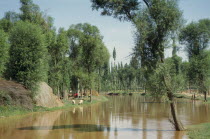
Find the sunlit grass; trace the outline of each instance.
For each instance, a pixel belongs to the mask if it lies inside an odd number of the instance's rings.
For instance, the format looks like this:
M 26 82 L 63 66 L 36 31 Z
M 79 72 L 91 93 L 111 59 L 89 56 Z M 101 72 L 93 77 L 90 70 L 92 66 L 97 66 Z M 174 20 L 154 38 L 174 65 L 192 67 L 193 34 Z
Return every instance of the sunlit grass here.
M 16 106 L 11 106 L 7 105 L 9 106 L 0 106 L 0 116 L 2 117 L 9 116 L 20 115 L 25 114 L 29 112 L 31 112 L 31 110 L 24 108 Z
M 210 137 L 210 123 L 203 123 L 205 124 L 194 125 L 189 127 L 188 135 L 190 139 L 209 139 Z

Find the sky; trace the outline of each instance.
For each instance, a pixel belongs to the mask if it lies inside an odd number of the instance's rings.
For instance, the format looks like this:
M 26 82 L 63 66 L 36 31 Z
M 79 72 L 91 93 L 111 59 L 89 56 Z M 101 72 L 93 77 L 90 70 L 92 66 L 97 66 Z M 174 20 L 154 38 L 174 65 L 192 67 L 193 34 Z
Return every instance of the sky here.
M 134 38 L 133 40 L 135 30 L 130 22 L 121 22 L 118 20 L 108 16 L 101 16 L 99 11 L 92 11 L 91 4 L 90 0 L 32 0 L 35 4 L 39 5 L 40 9 L 46 13 L 54 18 L 54 26 L 58 29 L 59 27 L 63 27 L 66 29 L 68 29 L 70 25 L 74 24 L 83 23 L 89 23 L 98 27 L 101 33 L 104 37 L 103 40 L 109 51 L 112 57 L 113 48 L 114 50 L 114 46 L 117 54 L 116 61 L 117 62 L 129 63 L 130 57 L 128 56 L 132 53 L 132 49 L 134 46 Z M 180 9 L 183 11 L 183 15 L 188 24 L 190 21 L 196 21 L 203 18 L 210 18 L 210 0 L 179 0 Z M 0 18 L 4 17 L 4 13 L 8 11 L 12 11 L 19 12 L 20 5 L 19 0 L 0 0 Z M 171 56 L 171 49 L 167 49 L 165 55 L 167 56 Z M 186 59 L 186 55 L 184 53 L 182 49 L 179 54 L 179 55 Z M 111 56 L 110 60 L 113 61 L 113 59 Z

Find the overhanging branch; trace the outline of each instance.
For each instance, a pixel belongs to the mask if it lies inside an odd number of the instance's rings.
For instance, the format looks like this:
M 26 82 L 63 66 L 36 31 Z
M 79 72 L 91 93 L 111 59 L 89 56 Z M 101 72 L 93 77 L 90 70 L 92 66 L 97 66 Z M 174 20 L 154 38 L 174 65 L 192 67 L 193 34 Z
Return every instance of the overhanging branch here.
M 147 0 L 143 0 L 144 2 L 147 6 L 149 9 L 150 6 Z

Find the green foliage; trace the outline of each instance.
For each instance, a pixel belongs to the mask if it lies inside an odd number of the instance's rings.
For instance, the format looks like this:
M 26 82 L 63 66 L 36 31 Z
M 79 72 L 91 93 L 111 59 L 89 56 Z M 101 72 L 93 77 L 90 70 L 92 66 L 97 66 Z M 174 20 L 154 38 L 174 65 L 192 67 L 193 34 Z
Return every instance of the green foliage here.
M 203 53 L 203 51 L 209 47 L 210 35 L 210 20 L 208 19 L 201 19 L 203 20 L 199 20 L 199 22 L 193 22 L 191 23 L 181 30 L 180 38 L 180 42 L 186 46 L 186 52 L 188 53 L 189 59 L 192 59 L 190 58 L 196 55 L 199 55 Z
M 210 20 L 208 19 L 202 19 L 197 22 L 193 22 L 191 23 L 181 30 L 180 39 L 180 41 L 184 44 L 189 57 L 189 63 L 188 74 L 187 74 L 189 82 L 191 86 L 195 86 L 201 92 L 205 92 L 208 90 L 209 78 L 208 79 L 210 65 L 209 62 L 209 52 L 206 52 L 206 50 L 209 46 L 210 38 Z
M 108 65 L 105 67 L 107 71 L 106 71 L 102 77 L 102 90 L 107 92 L 108 91 L 115 90 L 115 94 L 116 92 L 116 90 L 122 90 L 126 92 L 128 92 L 128 90 L 133 91 L 140 91 L 142 87 L 142 72 L 138 66 L 137 67 L 133 65 L 132 61 L 130 62 L 132 63 L 123 65 L 122 63 L 114 66 L 112 64 L 111 67 L 112 70 L 111 71 Z
M 168 90 L 169 88 L 171 92 L 175 94 L 176 93 L 182 90 L 183 90 L 184 86 L 184 80 L 182 74 L 177 74 L 175 67 L 174 69 L 175 64 L 171 61 L 173 60 L 168 59 L 163 65 L 163 63 L 158 65 L 158 66 L 155 70 L 153 74 L 152 72 L 150 76 L 149 77 L 148 84 L 147 84 L 149 91 L 153 93 L 153 95 L 159 96 L 166 95 L 169 90 Z M 167 89 L 166 87 L 167 85 Z
M 102 9 L 102 10 L 101 14 L 104 15 L 112 16 L 120 20 L 132 20 L 138 11 L 139 9 L 140 2 L 138 2 L 138 0 L 106 0 L 107 1 L 101 0 L 91 0 L 92 4 L 92 8 L 96 10 Z
M 44 41 L 44 36 L 40 27 L 36 25 L 32 24 L 28 22 L 23 22 L 21 21 L 17 23 L 16 24 L 12 30 L 10 36 L 10 41 L 11 45 L 10 54 L 9 73 L 9 77 L 21 83 L 27 87 L 28 88 L 33 90 L 35 89 L 38 82 L 41 81 L 45 80 L 47 78 L 46 74 L 46 69 L 45 69 L 47 64 L 45 58 L 44 60 L 46 53 L 47 55 L 47 50 Z
M 69 51 L 69 43 L 67 35 L 67 33 L 63 28 L 59 29 L 59 34 L 56 36 L 51 36 L 52 38 L 55 37 L 55 42 L 52 41 L 53 44 L 48 48 L 49 52 L 51 56 L 50 62 L 49 79 L 48 78 L 50 86 L 52 86 L 53 89 L 56 94 L 61 95 L 58 93 L 60 93 L 59 91 L 63 92 L 67 90 L 69 90 L 70 84 L 71 73 L 70 70 L 71 64 L 70 66 L 70 61 L 67 57 L 67 55 Z M 53 35 L 52 33 L 51 35 Z
M 40 9 L 38 5 L 34 4 L 32 0 L 20 0 L 21 6 L 20 11 L 21 9 L 21 14 L 19 14 L 19 16 L 20 20 L 25 21 L 39 25 L 43 30 L 41 31 L 45 32 L 50 31 L 48 30 L 52 29 L 53 23 L 53 18 L 44 14 L 44 13 L 40 11 Z
M 31 0 L 20 0 L 21 4 L 21 8 L 20 9 L 22 13 L 20 16 L 20 19 L 24 21 L 35 22 L 36 15 L 39 11 L 39 6 L 32 3 L 34 2 Z
M 9 47 L 7 34 L 2 30 L 0 28 L 0 77 L 2 77 L 2 75 L 6 69 L 6 65 L 8 61 L 9 57 Z
M 81 24 L 73 25 L 69 28 L 68 33 L 69 38 L 70 42 L 70 58 L 71 58 L 74 71 L 74 81 L 77 85 L 79 79 L 84 88 L 93 88 L 94 86 L 94 82 L 96 79 L 97 69 L 101 68 L 106 64 L 109 59 L 109 54 L 107 49 L 103 43 L 102 41 L 102 37 L 97 27 L 86 23 L 85 24 Z
M 181 16 L 182 14 L 179 9 L 178 6 L 177 2 L 174 0 L 164 1 L 166 0 L 152 0 L 152 4 L 149 8 L 145 8 L 141 9 L 139 13 L 135 18 L 135 24 L 137 29 L 136 36 L 136 45 L 134 49 L 134 55 L 136 55 L 141 60 L 141 64 L 146 70 L 147 71 L 152 72 L 158 62 L 161 61 L 163 62 L 164 56 L 164 51 L 165 45 L 164 43 L 171 39 L 170 36 L 179 28 L 182 21 Z

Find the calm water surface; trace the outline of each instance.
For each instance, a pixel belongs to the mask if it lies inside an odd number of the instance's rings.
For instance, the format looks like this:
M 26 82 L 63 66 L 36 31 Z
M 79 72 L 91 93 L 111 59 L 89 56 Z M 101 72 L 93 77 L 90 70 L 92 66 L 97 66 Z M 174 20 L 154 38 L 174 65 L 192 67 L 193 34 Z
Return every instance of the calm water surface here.
M 91 106 L 81 107 L 60 111 L 37 113 L 19 117 L 1 118 L 0 121 L 0 139 L 45 139 L 169 139 L 178 138 L 176 139 L 187 138 L 184 132 L 175 132 L 169 120 L 170 115 L 168 103 L 160 103 L 151 101 L 140 96 L 117 96 L 115 97 L 110 97 L 110 101 L 102 103 L 95 104 Z M 200 103 L 199 101 L 194 102 L 190 100 L 178 100 L 177 105 L 178 113 L 184 125 L 199 124 L 199 123 L 210 122 L 210 105 Z

